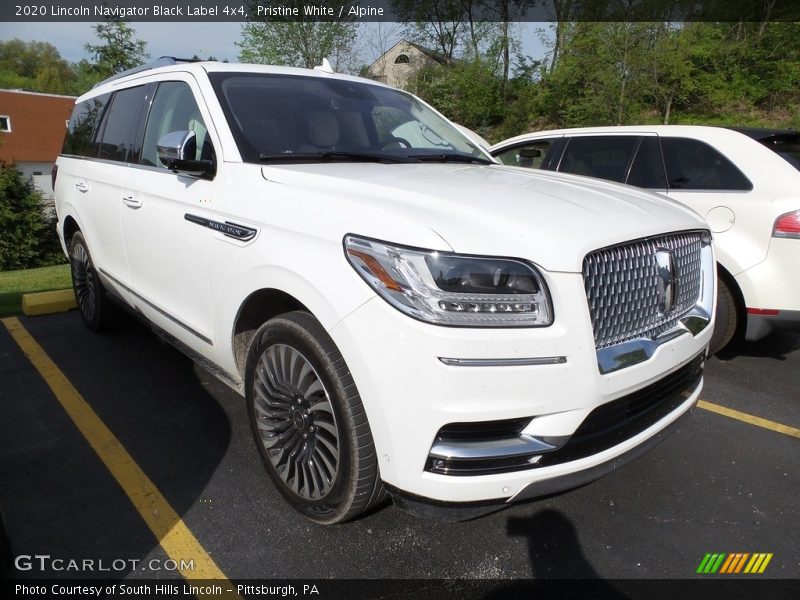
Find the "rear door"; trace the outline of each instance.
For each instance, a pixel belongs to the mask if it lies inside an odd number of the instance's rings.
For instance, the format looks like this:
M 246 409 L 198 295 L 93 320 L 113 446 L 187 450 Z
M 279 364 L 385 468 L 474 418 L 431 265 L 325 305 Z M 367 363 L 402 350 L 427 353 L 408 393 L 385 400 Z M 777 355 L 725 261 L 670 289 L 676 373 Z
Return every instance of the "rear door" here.
M 746 205 L 751 203 L 753 186 L 749 179 L 721 152 L 704 141 L 691 138 L 661 136 L 661 142 L 669 188 L 668 196 L 688 206 L 708 220 L 718 242 L 725 238 L 727 233 L 735 226 L 737 209 L 746 209 Z M 764 238 L 768 242 L 768 234 Z
M 718 261 L 734 275 L 760 262 L 767 255 L 774 216 L 767 211 L 772 199 L 771 194 L 757 191 L 748 177 L 721 150 L 701 140 L 691 138 L 660 136 L 668 180 L 670 197 L 688 206 L 705 218 L 714 235 Z
M 88 182 L 84 176 L 84 168 L 92 154 L 90 147 L 94 147 L 94 156 L 97 156 L 97 146 L 92 143 L 98 134 L 103 113 L 111 97 L 111 93 L 99 95 L 76 104 L 70 119 L 61 153 L 57 160 L 58 169 L 54 189 L 55 200 L 58 213 L 61 217 L 61 225 L 63 226 L 63 216 L 68 214 L 76 216 L 83 222 L 83 209 L 89 210 L 91 204 L 84 201 L 89 190 Z M 87 214 L 88 223 L 94 219 Z
M 114 91 L 105 110 L 98 130 L 88 148 L 88 155 L 81 165 L 74 186 L 80 199 L 78 214 L 81 221 L 80 225 L 96 267 L 108 288 L 124 299 L 129 300 L 127 293 L 130 275 L 120 228 L 120 212 L 124 196 L 123 192 L 129 169 L 128 162 L 137 160 L 136 152 L 138 125 L 144 107 L 145 85 Z

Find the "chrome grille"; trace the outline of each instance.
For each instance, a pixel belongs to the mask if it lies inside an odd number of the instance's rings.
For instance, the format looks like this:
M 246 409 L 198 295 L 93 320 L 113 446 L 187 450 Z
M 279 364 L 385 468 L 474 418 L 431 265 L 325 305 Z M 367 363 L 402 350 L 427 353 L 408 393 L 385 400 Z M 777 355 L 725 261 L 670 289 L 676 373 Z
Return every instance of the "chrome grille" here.
M 593 325 L 596 348 L 602 348 L 640 337 L 654 337 L 673 328 L 680 317 L 684 316 L 698 301 L 701 283 L 701 232 L 684 232 L 644 239 L 595 251 L 586 256 L 583 263 L 584 282 Z M 669 250 L 673 256 L 675 289 L 673 307 L 664 314 L 659 311 L 659 283 L 656 254 L 660 250 Z

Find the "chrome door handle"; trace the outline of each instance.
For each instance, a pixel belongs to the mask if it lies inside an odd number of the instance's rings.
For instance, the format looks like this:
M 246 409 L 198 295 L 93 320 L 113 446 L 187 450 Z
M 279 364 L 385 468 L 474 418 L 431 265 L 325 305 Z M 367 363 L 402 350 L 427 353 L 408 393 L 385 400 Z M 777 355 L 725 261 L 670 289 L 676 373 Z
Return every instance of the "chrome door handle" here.
M 80 181 L 75 184 L 75 188 L 79 191 L 83 193 L 84 193 L 88 191 L 90 186 L 84 181 Z
M 138 209 L 143 205 L 142 200 L 135 198 L 132 194 L 127 196 L 122 196 L 122 200 L 125 205 L 133 209 Z

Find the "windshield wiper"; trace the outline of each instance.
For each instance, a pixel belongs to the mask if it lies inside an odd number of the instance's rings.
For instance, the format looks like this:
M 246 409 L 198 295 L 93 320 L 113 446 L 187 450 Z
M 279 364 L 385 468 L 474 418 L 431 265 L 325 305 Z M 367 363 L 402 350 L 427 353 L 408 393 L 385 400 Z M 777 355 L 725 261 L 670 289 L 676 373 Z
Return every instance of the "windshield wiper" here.
M 457 162 L 464 163 L 491 164 L 495 164 L 494 162 L 488 159 L 467 154 L 455 153 L 438 153 L 436 154 L 416 154 L 408 155 L 411 159 L 424 162 Z
M 409 162 L 409 158 L 377 153 L 338 151 L 322 151 L 320 152 L 298 152 L 276 153 L 272 154 L 268 153 L 263 153 L 259 155 L 259 160 L 266 163 L 271 162 L 319 162 L 344 161 L 388 163 L 405 162 Z

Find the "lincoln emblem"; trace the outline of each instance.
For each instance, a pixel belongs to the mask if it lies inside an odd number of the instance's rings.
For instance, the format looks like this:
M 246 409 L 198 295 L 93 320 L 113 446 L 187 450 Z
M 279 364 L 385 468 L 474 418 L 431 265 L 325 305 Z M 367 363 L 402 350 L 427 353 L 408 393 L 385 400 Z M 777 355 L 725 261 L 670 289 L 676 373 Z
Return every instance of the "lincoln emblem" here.
M 658 249 L 655 253 L 657 269 L 657 279 L 658 309 L 660 314 L 664 315 L 670 312 L 674 305 L 676 289 L 675 281 L 674 258 L 671 251 L 664 249 Z

